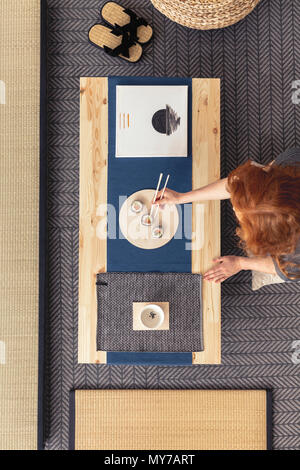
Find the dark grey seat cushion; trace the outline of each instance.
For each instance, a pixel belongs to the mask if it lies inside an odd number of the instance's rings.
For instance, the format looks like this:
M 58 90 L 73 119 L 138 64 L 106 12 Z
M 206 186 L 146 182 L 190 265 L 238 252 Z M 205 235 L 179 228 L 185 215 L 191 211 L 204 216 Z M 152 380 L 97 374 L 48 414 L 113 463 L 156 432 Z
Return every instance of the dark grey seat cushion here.
M 203 350 L 202 317 L 202 279 L 200 274 L 178 273 L 126 273 L 110 273 L 98 274 L 97 279 L 98 319 L 97 328 L 97 349 L 104 351 L 129 351 L 138 352 L 142 351 L 157 352 L 190 352 Z M 169 324 L 169 330 L 145 331 L 133 331 L 132 306 L 133 302 L 169 302 L 170 317 Z

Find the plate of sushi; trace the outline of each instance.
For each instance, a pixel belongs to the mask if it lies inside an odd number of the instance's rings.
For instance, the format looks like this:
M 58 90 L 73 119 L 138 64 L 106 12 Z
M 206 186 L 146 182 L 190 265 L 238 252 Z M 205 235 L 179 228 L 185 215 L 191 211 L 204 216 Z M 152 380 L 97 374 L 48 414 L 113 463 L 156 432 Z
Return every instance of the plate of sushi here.
M 151 210 L 152 203 L 155 193 L 155 189 L 144 189 L 133 194 L 125 200 L 120 210 L 119 217 L 120 228 L 124 237 L 133 245 L 139 248 L 146 249 L 156 249 L 161 247 L 168 243 L 174 236 L 178 228 L 179 222 L 179 215 L 176 205 L 165 206 L 164 209 L 155 210 Z

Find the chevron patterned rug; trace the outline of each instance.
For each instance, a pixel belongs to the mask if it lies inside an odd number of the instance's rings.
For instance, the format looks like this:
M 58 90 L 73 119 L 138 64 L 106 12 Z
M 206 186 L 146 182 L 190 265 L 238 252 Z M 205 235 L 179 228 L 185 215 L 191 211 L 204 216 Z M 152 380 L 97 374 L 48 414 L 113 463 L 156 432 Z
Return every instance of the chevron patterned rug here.
M 273 390 L 273 448 L 278 449 L 300 449 L 300 382 L 300 357 L 295 350 L 300 343 L 300 325 L 299 321 L 300 297 L 299 287 L 294 284 L 268 286 L 254 293 L 251 289 L 250 273 L 243 272 L 225 282 L 222 288 L 222 366 L 164 367 L 115 367 L 77 364 L 77 338 L 79 174 L 79 76 L 136 75 L 204 77 L 220 77 L 222 81 L 222 172 L 223 176 L 250 157 L 259 162 L 267 163 L 285 149 L 300 144 L 300 106 L 292 103 L 293 81 L 300 79 L 300 1 L 263 0 L 245 20 L 227 29 L 203 32 L 186 29 L 166 19 L 146 0 L 123 0 L 123 4 L 144 16 L 154 27 L 155 39 L 145 50 L 142 60 L 137 64 L 129 64 L 108 56 L 90 45 L 87 40 L 87 31 L 92 24 L 100 20 L 99 12 L 104 0 L 48 0 L 48 106 L 48 195 L 49 309 L 47 319 L 45 420 L 45 449 L 67 449 L 69 428 L 69 390 L 91 388 L 123 388 L 222 389 L 269 388 Z M 222 205 L 222 254 L 239 254 L 234 235 L 235 224 L 231 206 L 227 202 Z

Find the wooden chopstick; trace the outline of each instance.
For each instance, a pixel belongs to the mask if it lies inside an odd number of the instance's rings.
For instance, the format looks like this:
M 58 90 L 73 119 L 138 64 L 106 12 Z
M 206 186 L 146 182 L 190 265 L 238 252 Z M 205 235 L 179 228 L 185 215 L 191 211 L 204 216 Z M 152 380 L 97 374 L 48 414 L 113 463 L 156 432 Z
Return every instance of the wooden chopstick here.
M 150 214 L 149 215 L 151 216 L 153 208 L 153 203 L 155 202 L 157 195 L 161 182 L 163 175 L 163 173 L 160 173 L 160 174 L 158 182 L 154 196 L 151 206 Z
M 161 201 L 163 197 L 166 189 L 167 185 L 170 175 L 168 174 L 163 188 L 160 198 Z M 159 210 L 159 205 L 156 206 L 156 211 L 154 216 L 154 220 L 156 218 L 158 210 Z

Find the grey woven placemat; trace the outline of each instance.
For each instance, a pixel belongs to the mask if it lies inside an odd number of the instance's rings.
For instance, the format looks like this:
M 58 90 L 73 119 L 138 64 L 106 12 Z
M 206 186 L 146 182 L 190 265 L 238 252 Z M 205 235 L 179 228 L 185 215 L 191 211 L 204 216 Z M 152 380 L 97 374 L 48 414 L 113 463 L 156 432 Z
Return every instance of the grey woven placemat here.
M 202 280 L 201 275 L 185 273 L 126 273 L 107 273 L 97 275 L 98 322 L 97 327 L 97 349 L 104 351 L 130 351 L 137 352 L 141 351 L 158 352 L 190 352 L 203 350 L 202 323 L 202 309 L 201 288 Z M 133 302 L 169 302 L 169 330 L 158 330 L 154 331 L 148 330 L 137 331 L 133 330 L 133 321 L 132 306 Z

